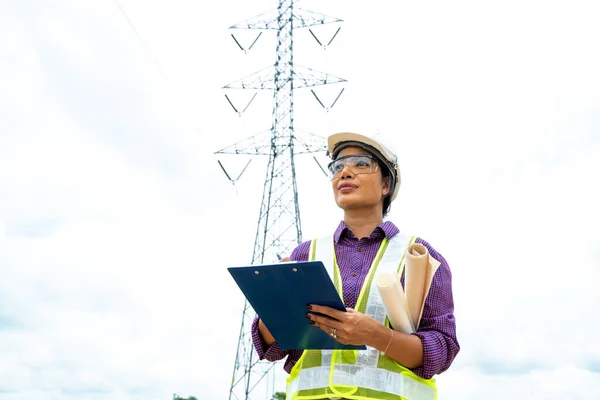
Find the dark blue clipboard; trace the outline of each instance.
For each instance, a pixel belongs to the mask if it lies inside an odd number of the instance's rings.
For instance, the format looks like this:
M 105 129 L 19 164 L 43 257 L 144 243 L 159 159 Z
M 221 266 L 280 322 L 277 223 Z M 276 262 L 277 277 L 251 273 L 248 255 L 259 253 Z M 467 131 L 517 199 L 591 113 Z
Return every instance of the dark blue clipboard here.
M 308 311 L 306 305 L 313 304 L 327 306 L 345 312 L 346 309 L 322 262 L 313 262 L 283 263 L 266 265 L 231 267 L 228 270 L 250 304 L 263 321 L 282 349 L 287 350 L 320 349 L 355 349 L 364 350 L 367 346 L 342 345 L 322 330 L 311 325 L 305 316 Z

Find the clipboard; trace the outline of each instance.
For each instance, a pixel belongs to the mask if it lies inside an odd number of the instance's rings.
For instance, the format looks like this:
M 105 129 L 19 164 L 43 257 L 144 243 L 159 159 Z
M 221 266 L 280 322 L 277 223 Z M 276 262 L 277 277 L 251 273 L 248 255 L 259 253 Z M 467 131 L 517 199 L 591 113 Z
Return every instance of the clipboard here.
M 342 345 L 322 330 L 310 324 L 305 316 L 308 311 L 306 305 L 313 304 L 327 306 L 345 312 L 346 309 L 337 291 L 322 262 L 318 261 L 312 261 L 236 267 L 227 268 L 231 275 L 252 307 L 260 317 L 282 349 L 287 350 L 321 349 L 340 350 L 365 350 L 367 346 Z

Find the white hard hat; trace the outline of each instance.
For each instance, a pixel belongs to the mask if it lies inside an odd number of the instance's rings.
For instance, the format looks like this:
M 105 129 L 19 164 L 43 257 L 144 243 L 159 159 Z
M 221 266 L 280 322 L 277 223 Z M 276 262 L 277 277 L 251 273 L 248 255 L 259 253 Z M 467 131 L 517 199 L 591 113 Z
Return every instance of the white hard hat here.
M 328 137 L 328 149 L 327 154 L 334 160 L 339 153 L 344 148 L 353 146 L 362 148 L 371 153 L 389 170 L 391 178 L 390 184 L 391 196 L 392 201 L 397 197 L 400 186 L 400 171 L 397 162 L 397 156 L 387 147 L 379 141 L 361 134 L 346 132 L 334 134 Z

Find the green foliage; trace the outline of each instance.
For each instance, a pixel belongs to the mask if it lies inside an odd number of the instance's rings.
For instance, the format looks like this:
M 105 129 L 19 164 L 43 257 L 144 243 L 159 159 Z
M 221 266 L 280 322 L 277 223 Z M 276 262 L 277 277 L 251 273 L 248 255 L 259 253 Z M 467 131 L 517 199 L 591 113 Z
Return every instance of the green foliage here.
M 274 393 L 271 400 L 285 400 L 286 398 L 286 393 L 284 392 L 277 392 L 275 393 Z

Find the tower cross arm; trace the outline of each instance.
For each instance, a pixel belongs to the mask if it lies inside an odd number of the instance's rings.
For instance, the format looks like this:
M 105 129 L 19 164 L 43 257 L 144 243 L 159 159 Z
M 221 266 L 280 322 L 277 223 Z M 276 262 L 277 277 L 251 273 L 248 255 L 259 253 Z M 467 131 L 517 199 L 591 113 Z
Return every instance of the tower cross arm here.
M 294 143 L 295 141 L 294 150 L 294 154 L 306 154 L 324 152 L 326 151 L 326 140 L 322 137 L 314 134 L 302 132 L 294 132 Z
M 294 29 L 305 28 L 334 23 L 341 23 L 343 20 L 323 14 L 303 9 L 294 9 L 292 15 L 294 23 Z M 258 15 L 231 26 L 228 28 L 230 29 L 263 30 L 278 30 L 278 21 L 277 21 L 279 10 L 274 9 Z
M 270 155 L 271 151 L 271 145 L 270 130 L 247 138 L 219 150 L 214 153 L 217 154 L 227 154 L 250 155 Z
M 296 65 L 291 78 L 293 81 L 293 88 L 298 89 L 336 83 L 348 82 L 347 80 L 327 73 L 314 70 L 313 69 Z M 258 71 L 245 77 L 224 86 L 223 89 L 241 89 L 264 90 L 275 90 L 275 77 L 276 73 L 274 65 Z
M 327 73 L 314 70 L 313 69 L 296 65 L 293 72 L 294 88 L 302 88 L 318 86 L 330 84 L 347 82 L 347 80 L 343 78 L 332 75 Z

